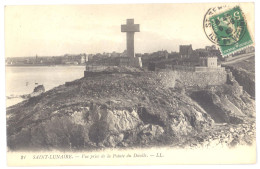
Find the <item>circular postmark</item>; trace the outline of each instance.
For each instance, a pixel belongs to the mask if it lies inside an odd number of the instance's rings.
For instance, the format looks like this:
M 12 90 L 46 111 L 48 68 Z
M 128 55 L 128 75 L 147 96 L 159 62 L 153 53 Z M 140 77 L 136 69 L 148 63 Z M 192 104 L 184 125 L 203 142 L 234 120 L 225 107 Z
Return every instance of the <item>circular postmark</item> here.
M 238 6 L 235 7 L 231 9 L 228 9 L 227 6 L 218 6 L 220 7 L 211 8 L 207 11 L 204 17 L 203 26 L 204 31 L 208 39 L 215 44 L 219 45 L 220 46 L 228 46 L 233 45 L 242 39 L 246 31 L 246 23 L 244 19 L 244 16 L 242 12 Z

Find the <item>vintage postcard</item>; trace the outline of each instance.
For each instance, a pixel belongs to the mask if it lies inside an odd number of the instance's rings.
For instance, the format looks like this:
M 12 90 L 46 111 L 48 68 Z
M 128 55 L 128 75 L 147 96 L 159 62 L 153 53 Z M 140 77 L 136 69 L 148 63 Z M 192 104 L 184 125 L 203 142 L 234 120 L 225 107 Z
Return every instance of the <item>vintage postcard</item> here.
M 9 166 L 113 165 L 203 164 L 254 164 L 256 160 L 256 121 L 255 98 L 255 32 L 254 3 L 194 3 L 176 4 L 149 4 L 41 5 L 5 6 L 5 43 L 6 99 L 7 161 Z

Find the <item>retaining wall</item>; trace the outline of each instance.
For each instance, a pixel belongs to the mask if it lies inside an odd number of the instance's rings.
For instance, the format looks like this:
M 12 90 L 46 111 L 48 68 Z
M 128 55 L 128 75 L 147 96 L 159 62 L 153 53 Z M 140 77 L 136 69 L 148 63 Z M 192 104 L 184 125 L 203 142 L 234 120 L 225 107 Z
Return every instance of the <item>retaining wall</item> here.
M 212 85 L 221 85 L 226 83 L 227 77 L 226 71 L 205 72 L 189 72 L 179 71 L 177 72 L 177 76 L 176 78 L 183 82 L 184 86 L 195 86 L 204 87 Z
M 173 87 L 174 87 L 175 83 L 176 78 L 177 79 L 183 83 L 185 87 L 190 87 L 194 86 L 203 87 L 214 85 L 221 85 L 226 83 L 227 79 L 227 75 L 226 71 L 203 72 L 198 72 L 182 71 L 161 71 L 163 72 L 158 72 L 157 77 L 158 75 L 161 82 L 162 82 L 164 86 Z

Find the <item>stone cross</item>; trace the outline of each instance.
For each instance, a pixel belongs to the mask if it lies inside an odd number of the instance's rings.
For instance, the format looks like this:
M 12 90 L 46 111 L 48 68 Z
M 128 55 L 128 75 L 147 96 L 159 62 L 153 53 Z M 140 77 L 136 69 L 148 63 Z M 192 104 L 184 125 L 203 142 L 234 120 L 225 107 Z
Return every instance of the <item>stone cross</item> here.
M 127 57 L 135 57 L 134 48 L 134 33 L 136 32 L 140 32 L 139 24 L 134 24 L 134 19 L 127 19 L 127 24 L 125 25 L 121 25 L 121 32 L 126 32 L 127 36 Z

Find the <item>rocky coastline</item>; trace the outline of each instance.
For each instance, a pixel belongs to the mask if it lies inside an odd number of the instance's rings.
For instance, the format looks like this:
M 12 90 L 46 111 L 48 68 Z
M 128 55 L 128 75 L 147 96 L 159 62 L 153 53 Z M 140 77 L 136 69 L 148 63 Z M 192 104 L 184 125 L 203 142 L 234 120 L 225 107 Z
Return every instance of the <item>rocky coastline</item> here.
M 199 87 L 184 86 L 182 81 L 171 74 L 167 74 L 159 72 L 147 72 L 141 69 L 133 68 L 123 68 L 117 67 L 112 69 L 108 69 L 97 75 L 72 81 L 24 101 L 7 109 L 7 138 L 8 148 L 10 151 L 31 150 L 50 150 L 54 149 L 69 150 L 86 150 L 104 148 L 111 148 L 150 147 L 160 146 L 181 147 L 203 147 L 222 146 L 233 147 L 239 145 L 252 145 L 255 139 L 255 102 L 246 91 L 242 90 L 234 78 L 226 83 L 221 85 L 215 85 Z

